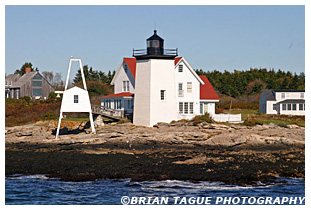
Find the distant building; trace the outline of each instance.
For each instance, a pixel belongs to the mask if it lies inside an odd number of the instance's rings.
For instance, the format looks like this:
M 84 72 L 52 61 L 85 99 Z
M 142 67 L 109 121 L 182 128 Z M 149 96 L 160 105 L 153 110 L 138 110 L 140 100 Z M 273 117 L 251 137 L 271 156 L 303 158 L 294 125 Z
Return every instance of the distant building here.
M 54 91 L 54 89 L 50 83 L 37 71 L 31 71 L 31 68 L 26 68 L 26 73 L 22 76 L 18 74 L 11 74 L 5 77 L 5 98 L 14 98 L 18 99 L 22 97 L 27 96 L 31 97 L 33 99 L 47 99 L 49 95 L 49 93 Z
M 263 90 L 259 101 L 259 113 L 268 114 L 274 114 L 295 115 L 305 115 L 305 90 L 269 90 L 265 89 L 267 90 Z
M 164 49 L 164 40 L 157 35 L 156 29 L 153 35 L 147 39 L 147 49 L 139 50 L 134 50 L 133 55 L 134 58 L 124 58 L 121 63 L 111 83 L 114 87 L 114 94 L 101 97 L 101 105 L 112 109 L 123 110 L 125 114 L 133 114 L 133 123 L 137 125 L 152 126 L 159 122 L 165 122 L 169 123 L 173 120 L 190 119 L 197 115 L 201 115 L 207 112 L 213 117 L 215 116 L 215 103 L 220 100 L 206 76 L 199 76 L 183 57 L 177 57 L 177 49 Z

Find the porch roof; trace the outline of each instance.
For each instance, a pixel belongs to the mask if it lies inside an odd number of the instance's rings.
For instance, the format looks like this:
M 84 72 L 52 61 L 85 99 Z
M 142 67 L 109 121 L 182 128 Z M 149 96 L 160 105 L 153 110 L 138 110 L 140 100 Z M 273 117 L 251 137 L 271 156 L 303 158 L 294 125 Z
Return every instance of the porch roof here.
M 305 102 L 305 100 L 303 99 L 288 99 L 281 101 L 275 104 L 304 104 Z
M 127 92 L 122 92 L 120 93 L 107 95 L 105 96 L 99 96 L 102 98 L 108 98 L 123 97 L 132 97 L 135 95 L 133 93 Z

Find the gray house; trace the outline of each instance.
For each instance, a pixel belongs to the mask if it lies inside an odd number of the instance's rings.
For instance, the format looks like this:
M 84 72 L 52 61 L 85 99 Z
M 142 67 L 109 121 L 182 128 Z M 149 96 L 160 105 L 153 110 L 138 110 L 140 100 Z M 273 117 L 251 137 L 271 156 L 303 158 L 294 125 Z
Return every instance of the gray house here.
M 54 89 L 50 83 L 37 71 L 31 71 L 30 68 L 26 68 L 26 73 L 22 76 L 18 74 L 11 74 L 5 77 L 5 98 L 14 98 L 18 99 L 21 97 L 28 96 L 32 98 L 33 99 L 47 99 L 49 95 L 49 93 L 54 91 Z

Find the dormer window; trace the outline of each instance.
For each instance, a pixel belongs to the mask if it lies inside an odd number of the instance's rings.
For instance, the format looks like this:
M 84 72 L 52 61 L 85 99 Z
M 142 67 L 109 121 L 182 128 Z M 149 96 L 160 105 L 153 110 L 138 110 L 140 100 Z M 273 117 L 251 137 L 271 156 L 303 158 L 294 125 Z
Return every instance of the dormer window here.
M 129 92 L 129 81 L 123 81 L 123 92 Z
M 183 72 L 183 65 L 179 65 L 178 68 L 178 72 Z
M 9 86 L 12 86 L 12 81 L 10 81 L 9 84 Z

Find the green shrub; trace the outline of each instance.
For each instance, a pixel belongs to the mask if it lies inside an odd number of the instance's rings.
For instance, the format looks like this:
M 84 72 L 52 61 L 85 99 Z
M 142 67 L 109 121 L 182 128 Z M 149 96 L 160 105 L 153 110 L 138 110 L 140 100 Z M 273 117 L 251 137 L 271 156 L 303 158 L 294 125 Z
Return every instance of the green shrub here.
M 50 120 L 57 119 L 57 117 L 54 111 L 51 110 L 49 111 L 40 118 L 40 120 Z
M 248 118 L 244 121 L 244 125 L 248 126 L 263 125 L 263 122 L 254 118 Z
M 206 113 L 203 115 L 199 115 L 195 116 L 192 120 L 193 121 L 193 125 L 197 125 L 202 122 L 206 122 L 211 123 L 213 122 L 212 117 L 208 114 L 210 113 Z
M 27 103 L 31 102 L 31 97 L 27 96 L 23 96 L 25 97 L 20 98 L 26 101 Z
M 57 96 L 55 92 L 50 92 L 48 98 L 56 99 L 56 95 Z

